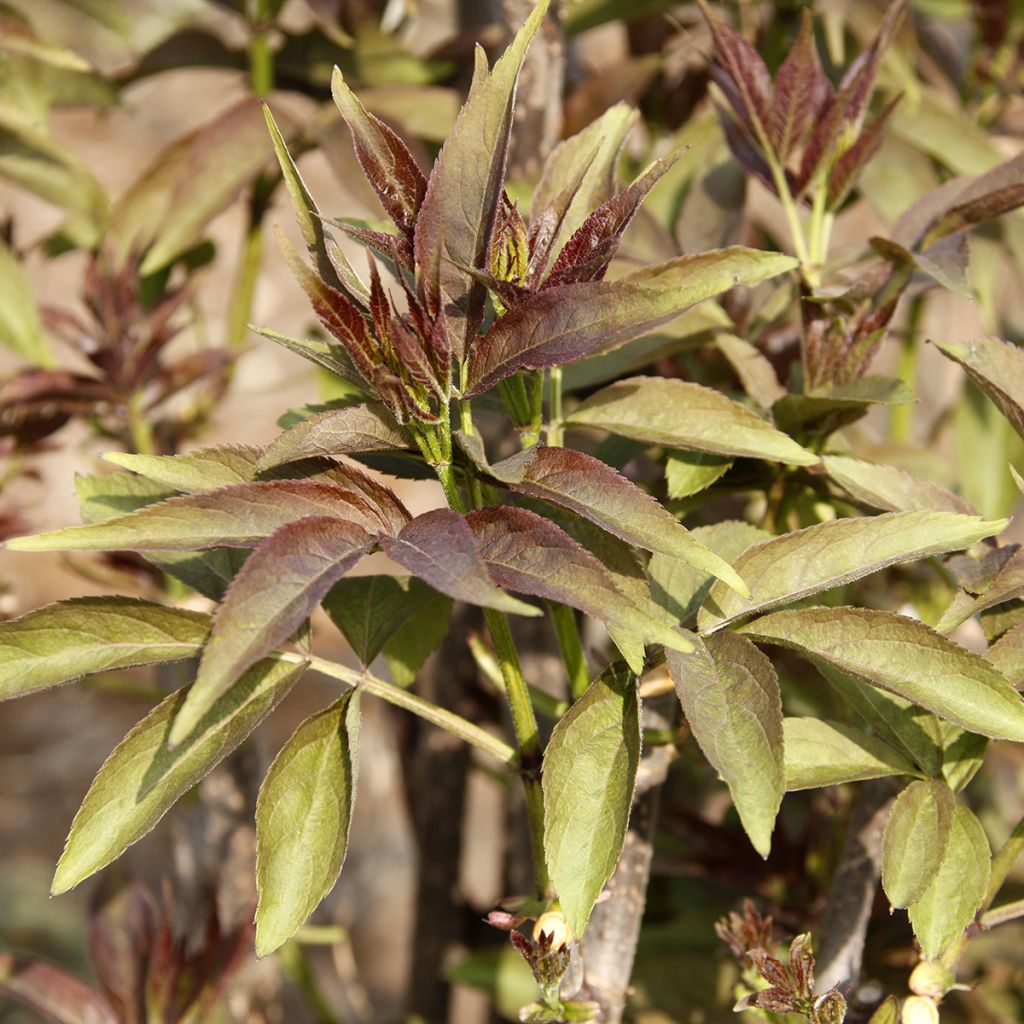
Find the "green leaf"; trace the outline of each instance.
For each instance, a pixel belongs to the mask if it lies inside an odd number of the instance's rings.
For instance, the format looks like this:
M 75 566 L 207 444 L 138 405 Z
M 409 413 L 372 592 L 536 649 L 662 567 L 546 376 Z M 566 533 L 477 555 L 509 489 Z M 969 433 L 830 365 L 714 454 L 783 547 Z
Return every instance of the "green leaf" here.
M 148 833 L 178 798 L 190 789 L 239 745 L 294 685 L 304 666 L 269 659 L 252 668 L 237 684 L 214 705 L 188 740 L 171 752 L 165 742 L 172 722 L 187 694 L 182 689 L 166 698 L 129 732 L 100 768 L 73 823 L 53 881 L 53 895 L 64 893 L 120 856 L 126 848 Z
M 729 787 L 737 811 L 753 847 L 766 859 L 771 849 L 771 836 L 785 789 L 783 719 L 779 681 L 769 659 L 748 640 L 729 630 L 704 639 L 695 638 L 695 652 L 687 655 L 667 651 L 667 661 L 686 719 L 701 750 Z
M 920 898 L 932 882 L 942 863 L 952 828 L 956 805 L 953 793 L 944 782 L 935 780 L 919 780 L 912 783 L 899 794 L 890 811 L 883 834 L 881 876 L 882 886 L 892 907 L 906 908 Z
M 28 279 L 19 261 L 8 247 L 0 239 L 0 343 L 33 365 L 44 368 L 52 368 L 56 365 L 54 356 L 45 338 L 39 314 Z
M 753 639 L 788 647 L 861 680 L 901 696 L 970 731 L 996 738 L 1024 741 L 1024 702 L 1002 675 L 981 658 L 965 650 L 918 621 L 891 612 L 846 608 L 813 608 L 773 613 L 739 628 Z
M 182 454 L 157 456 L 112 451 L 104 454 L 104 460 L 126 469 L 175 491 L 192 492 L 210 491 L 223 486 L 251 482 L 255 476 L 262 449 L 246 445 L 225 445 Z
M 784 719 L 786 791 L 791 791 L 836 785 L 894 775 L 916 774 L 916 767 L 890 745 L 862 731 L 839 722 L 800 717 Z
M 380 538 L 381 550 L 397 563 L 438 590 L 455 599 L 514 614 L 537 617 L 543 613 L 534 606 L 518 600 L 495 585 L 479 550 L 472 530 L 463 516 L 451 509 L 439 509 L 420 515 L 401 530 L 396 538 Z
M 992 337 L 985 337 L 966 344 L 935 342 L 937 348 L 945 355 L 962 366 L 970 377 L 992 401 L 1007 419 L 1019 435 L 1024 436 L 1024 349 L 1010 342 Z
M 730 290 L 737 285 L 752 285 L 792 269 L 796 263 L 791 257 L 737 246 L 678 258 L 641 269 L 615 281 L 596 281 L 556 286 L 534 293 L 503 316 L 473 346 L 467 389 L 469 395 L 481 394 L 517 371 L 561 365 L 607 351 L 673 321 L 689 307 Z
M 482 321 L 486 291 L 465 268 L 486 269 L 488 249 L 503 190 L 503 181 L 511 130 L 516 82 L 527 50 L 547 11 L 548 0 L 537 2 L 521 30 L 490 71 L 479 49 L 477 67 L 467 100 L 433 167 L 415 228 L 415 260 L 418 284 L 426 300 L 427 312 L 443 320 L 456 358 L 461 361 Z
M 391 529 L 386 519 L 355 491 L 327 483 L 287 480 L 261 483 L 240 484 L 204 493 L 175 497 L 96 524 L 66 528 L 35 536 L 15 538 L 6 543 L 13 550 L 200 550 L 216 547 L 249 547 L 287 523 L 310 516 L 330 515 L 360 524 L 370 533 Z
M 1018 551 L 1004 564 L 995 577 L 982 593 L 974 596 L 962 590 L 957 593 L 950 605 L 944 612 L 936 628 L 939 632 L 948 633 L 971 617 L 989 609 L 1024 596 L 1024 553 Z
M 346 856 L 358 772 L 359 716 L 359 693 L 353 689 L 324 711 L 304 721 L 276 756 L 260 789 L 256 811 L 257 864 L 256 872 L 259 901 L 256 913 L 256 955 L 265 956 L 277 949 L 298 930 L 335 884 Z
M 668 497 L 672 499 L 681 499 L 698 493 L 710 486 L 726 473 L 733 465 L 733 459 L 701 452 L 670 451 L 666 454 L 665 471 Z
M 810 465 L 818 462 L 818 456 L 802 447 L 744 406 L 710 388 L 676 379 L 645 377 L 636 377 L 615 383 L 592 396 L 569 414 L 567 423 L 597 428 L 646 443 L 726 455 L 758 458 L 798 465 Z
M 417 609 L 388 639 L 383 651 L 392 679 L 396 685 L 407 687 L 413 684 L 419 670 L 430 655 L 442 642 L 448 634 L 452 609 L 452 600 L 444 594 L 433 593 L 430 601 Z
M 656 500 L 609 465 L 585 453 L 560 447 L 535 446 L 486 468 L 486 472 L 515 491 L 562 506 L 589 520 L 625 542 L 680 559 L 719 578 L 742 593 L 747 592 L 744 583 L 727 562 L 704 546 L 669 512 Z M 462 440 L 476 450 L 475 438 Z M 477 451 L 478 464 L 483 452 Z
M 168 740 L 173 747 L 184 740 L 221 694 L 225 692 L 243 672 L 289 638 L 303 625 L 332 586 L 370 550 L 374 540 L 360 526 L 331 517 L 309 517 L 284 525 L 257 546 L 231 584 L 217 610 L 208 642 L 202 653 L 198 675 L 174 723 Z
M 900 1008 L 898 999 L 894 995 L 890 995 L 885 1000 L 875 1011 L 868 1022 L 868 1024 L 899 1024 L 900 1018 Z
M 962 729 L 947 722 L 940 722 L 943 747 L 942 776 L 953 791 L 957 793 L 962 791 L 981 767 L 990 744 L 989 738 Z
M 887 511 L 942 511 L 975 514 L 969 503 L 938 484 L 917 478 L 896 466 L 872 463 L 848 456 L 826 455 L 822 459 L 822 464 L 828 476 L 856 501 L 870 507 Z
M 727 332 L 718 332 L 715 337 L 715 344 L 727 359 L 743 386 L 745 392 L 759 408 L 766 410 L 771 408 L 774 403 L 786 395 L 786 391 L 779 382 L 774 367 L 764 354 L 750 342 Z
M 1007 522 L 986 522 L 979 517 L 943 512 L 899 512 L 870 517 L 832 520 L 772 539 L 752 547 L 737 559 L 735 568 L 750 588 L 749 598 L 715 585 L 697 617 L 702 632 L 720 627 L 739 618 L 852 582 L 886 567 L 968 547 L 986 537 L 1000 532 Z
M 572 936 L 580 938 L 602 889 L 613 873 L 625 839 L 640 753 L 640 729 L 637 691 L 634 676 L 625 670 L 610 668 L 593 682 L 556 725 L 544 754 L 542 781 L 544 805 L 544 846 L 547 865 Z
M 341 580 L 332 587 L 322 603 L 327 614 L 349 642 L 363 666 L 368 666 L 381 652 L 390 639 L 415 615 L 433 602 L 439 596 L 434 589 L 416 577 L 404 576 L 370 575 L 351 577 Z
M 787 395 L 779 399 L 771 408 L 778 427 L 788 431 L 813 430 L 818 433 L 830 433 L 840 426 L 856 421 L 873 405 L 887 406 L 910 403 L 916 400 L 914 393 L 899 379 L 867 376 L 847 383 L 834 385 L 819 392 L 800 395 Z
M 685 624 L 693 617 L 715 582 L 714 577 L 678 559 L 656 553 L 648 562 L 647 573 L 651 586 L 651 592 L 656 601 L 674 615 L 678 621 Z M 749 546 L 772 537 L 767 532 L 740 520 L 726 520 L 712 525 L 697 527 L 691 532 L 698 540 L 728 562 L 734 562 Z
M 79 474 L 75 476 L 75 491 L 83 521 L 87 524 L 97 523 L 176 496 L 175 491 L 161 484 L 126 473 L 111 473 L 100 475 L 89 475 Z
M 552 523 L 525 509 L 503 507 L 484 509 L 470 513 L 466 519 L 474 533 L 478 548 L 494 580 L 507 589 L 569 605 L 627 633 L 686 652 L 692 648 L 691 643 L 674 629 L 675 619 L 652 601 L 632 592 L 624 593 L 599 560 Z
M 86 597 L 55 603 L 0 624 L 0 700 L 73 681 L 85 675 L 116 669 L 178 661 L 197 655 L 210 631 L 210 619 L 206 614 L 123 597 Z
M 287 463 L 315 457 L 333 457 L 356 452 L 370 452 L 412 448 L 416 447 L 410 435 L 396 423 L 384 406 L 378 403 L 368 403 L 329 410 L 313 415 L 290 427 L 269 446 L 257 466 L 262 472 Z
M 995 643 L 988 650 L 985 655 L 986 660 L 1004 675 L 1014 688 L 1020 690 L 1024 684 L 1024 623 L 1020 623 L 1009 630 Z
M 938 777 L 943 766 L 942 724 L 936 716 L 904 699 L 846 675 L 833 667 L 818 661 L 817 668 L 858 716 L 889 744 L 900 749 L 927 774 Z
M 927 890 L 909 909 L 909 916 L 915 934 L 927 959 L 936 959 L 957 940 L 971 923 L 984 901 L 991 869 L 991 853 L 985 832 L 973 812 L 965 805 L 957 805 L 942 864 Z
M 116 205 L 104 245 L 116 265 L 123 265 L 131 256 L 145 252 L 140 271 L 145 276 L 163 268 L 192 247 L 201 237 L 208 222 L 229 205 L 242 188 L 267 164 L 272 152 L 257 98 L 247 98 L 235 104 L 212 121 L 164 149 Z

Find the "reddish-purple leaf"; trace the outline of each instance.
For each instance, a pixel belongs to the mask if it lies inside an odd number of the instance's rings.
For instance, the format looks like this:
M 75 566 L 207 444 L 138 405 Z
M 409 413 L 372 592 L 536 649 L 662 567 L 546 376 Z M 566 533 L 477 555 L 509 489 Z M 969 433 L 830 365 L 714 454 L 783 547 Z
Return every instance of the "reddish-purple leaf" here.
M 111 893 L 101 893 L 100 900 L 89 915 L 89 951 L 95 973 L 105 997 L 114 1009 L 119 1024 L 146 1024 L 145 985 L 148 964 L 157 926 L 157 910 L 150 894 L 138 883 L 127 885 Z
M 52 965 L 0 952 L 0 994 L 15 999 L 24 1005 L 47 1015 L 60 1024 L 121 1024 L 112 1009 L 100 995 L 75 977 Z
M 454 356 L 461 360 L 482 322 L 486 293 L 463 267 L 485 269 L 492 232 L 501 201 L 512 120 L 516 82 L 527 48 L 546 13 L 549 0 L 540 0 L 515 39 L 489 72 L 479 60 L 468 98 L 432 170 L 416 224 L 414 244 L 417 282 L 429 314 L 445 319 Z
M 479 394 L 521 369 L 537 369 L 572 362 L 613 348 L 673 320 L 692 305 L 726 291 L 738 284 L 753 284 L 791 269 L 795 264 L 791 257 L 740 247 L 733 247 L 675 259 L 643 269 L 614 282 L 601 281 L 561 286 L 542 291 L 498 320 L 488 333 L 476 343 L 470 365 L 467 394 Z
M 632 221 L 641 204 L 657 182 L 675 164 L 679 154 L 675 153 L 656 162 L 627 188 L 615 195 L 590 215 L 572 236 L 561 251 L 544 283 L 545 287 L 602 279 L 612 258 L 617 250 L 623 234 Z
M 775 78 L 775 90 L 767 126 L 770 139 L 777 159 L 783 166 L 792 151 L 802 138 L 808 126 L 821 113 L 832 92 L 831 85 L 822 70 L 815 43 L 812 17 L 809 9 L 804 8 L 800 32 L 789 53 L 779 68 Z
M 426 192 L 426 180 L 405 144 L 384 122 L 368 112 L 345 82 L 340 70 L 335 66 L 332 79 L 332 95 L 351 132 L 357 158 L 368 180 L 373 187 L 389 216 L 411 242 L 416 218 Z
M 481 555 L 495 580 L 508 589 L 573 606 L 596 618 L 633 635 L 686 652 L 693 650 L 690 642 L 674 631 L 675 618 L 648 598 L 641 600 L 618 589 L 611 575 L 598 559 L 553 523 L 526 509 L 510 507 L 495 507 L 472 512 L 467 517 Z
M 385 451 L 413 448 L 415 444 L 409 434 L 400 427 L 384 406 L 378 403 L 367 403 L 318 413 L 294 425 L 280 435 L 267 449 L 259 461 L 258 467 L 262 472 L 290 462 L 319 457 L 333 458 L 351 453 Z
M 311 516 L 331 516 L 359 525 L 372 535 L 391 529 L 390 517 L 372 506 L 362 494 L 330 483 L 300 480 L 283 480 L 229 486 L 208 492 L 177 496 L 101 522 L 8 541 L 6 546 L 20 550 L 150 550 L 192 551 L 220 547 L 250 547 L 288 523 Z
M 714 44 L 714 52 L 711 73 L 713 79 L 728 99 L 741 121 L 758 141 L 766 137 L 771 105 L 771 81 L 767 66 L 755 48 L 744 38 L 713 16 L 704 0 L 698 0 L 711 31 Z
M 536 446 L 489 467 L 488 472 L 517 492 L 554 503 L 575 512 L 628 543 L 679 558 L 723 580 L 745 593 L 743 582 L 727 563 L 694 538 L 684 526 L 656 500 L 610 466 L 585 453 L 565 448 Z
M 233 581 L 215 615 L 212 630 L 201 659 L 197 678 L 176 718 L 169 737 L 172 746 L 186 738 L 210 707 L 248 668 L 290 638 L 308 618 L 333 585 L 373 546 L 374 538 L 358 525 L 331 517 L 320 516 L 301 519 L 285 525 L 259 544 Z
M 473 533 L 462 516 L 450 509 L 439 509 L 419 515 L 401 531 L 396 538 L 380 537 L 379 542 L 382 551 L 410 572 L 443 593 L 455 599 L 503 611 L 531 616 L 540 614 L 539 610 L 505 593 L 496 586 L 477 548 Z

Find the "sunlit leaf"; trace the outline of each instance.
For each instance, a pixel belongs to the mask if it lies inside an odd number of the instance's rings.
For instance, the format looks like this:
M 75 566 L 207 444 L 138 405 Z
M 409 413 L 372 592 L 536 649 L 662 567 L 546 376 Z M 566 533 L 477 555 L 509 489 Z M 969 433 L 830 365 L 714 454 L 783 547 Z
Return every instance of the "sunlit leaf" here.
M 177 661 L 197 655 L 210 631 L 210 618 L 205 614 L 123 597 L 83 598 L 54 603 L 0 624 L 0 700 L 68 682 L 96 672 Z
M 1024 349 L 1010 342 L 992 337 L 985 337 L 966 343 L 935 342 L 937 348 L 948 357 L 963 366 L 968 375 L 995 404 L 1020 435 L 1024 437 Z
M 785 646 L 911 701 L 964 729 L 991 737 L 1024 741 L 1024 701 L 1000 673 L 978 656 L 963 649 L 918 621 L 886 611 L 842 607 L 838 608 L 812 608 L 772 613 L 739 628 L 754 640 Z
M 1008 630 L 999 640 L 988 649 L 985 656 L 986 660 L 1001 672 L 1016 689 L 1021 689 L 1024 684 L 1024 622 Z
M 839 722 L 800 717 L 784 719 L 786 791 L 790 791 L 836 785 L 894 775 L 916 773 L 916 767 L 890 745 L 862 731 Z
M 168 740 L 175 745 L 187 737 L 205 713 L 245 670 L 295 634 L 333 585 L 371 548 L 374 539 L 359 526 L 337 518 L 320 516 L 301 519 L 281 527 L 256 547 L 227 590 L 215 615 L 209 639 L 203 650 L 196 681 L 176 718 Z
M 640 753 L 640 727 L 636 682 L 631 673 L 611 668 L 595 680 L 584 694 L 558 722 L 545 750 L 542 779 L 544 799 L 544 846 L 547 865 L 572 934 L 581 937 L 598 896 L 614 870 L 624 842 Z
M 785 788 L 783 721 L 781 697 L 777 676 L 769 660 L 748 640 L 729 630 L 701 640 L 696 638 L 693 654 L 667 653 L 667 661 L 686 719 L 701 750 L 729 787 L 735 806 L 752 845 L 764 858 L 770 853 L 772 832 Z
M 949 632 L 974 615 L 1007 602 L 1024 596 L 1024 552 L 1018 551 L 1008 559 L 988 586 L 978 595 L 972 595 L 962 590 L 958 592 L 936 626 L 937 631 L 945 633 Z
M 922 511 L 927 510 L 957 512 L 969 515 L 975 512 L 968 503 L 939 484 L 917 478 L 896 466 L 869 462 L 848 456 L 824 455 L 821 462 L 829 477 L 859 503 L 887 511 Z
M 944 781 L 920 780 L 912 783 L 899 794 L 890 811 L 882 838 L 881 880 L 886 896 L 893 907 L 905 908 L 921 897 L 934 879 L 943 861 L 953 824 L 956 807 L 954 795 Z
M 479 67 L 468 96 L 432 170 L 415 228 L 415 252 L 418 284 L 424 295 L 429 313 L 443 317 L 454 354 L 461 359 L 482 321 L 486 291 L 464 268 L 485 269 L 487 252 L 501 199 L 512 121 L 516 81 L 527 49 L 546 13 L 548 0 L 540 0 L 508 48 L 489 71 Z
M 262 449 L 245 445 L 225 445 L 172 456 L 147 455 L 134 453 L 110 452 L 104 454 L 105 460 L 176 491 L 197 492 L 212 490 L 223 486 L 251 482 L 256 474 L 256 468 Z
M 991 852 L 985 832 L 974 813 L 964 804 L 956 806 L 944 859 L 930 886 L 909 909 L 910 922 L 927 959 L 936 959 L 956 941 L 972 921 L 983 903 L 991 870 Z
M 74 820 L 51 887 L 54 894 L 64 893 L 120 856 L 126 848 L 148 833 L 172 805 L 229 754 L 281 700 L 296 681 L 304 666 L 270 659 L 254 667 L 214 705 L 188 739 L 171 752 L 166 745 L 167 735 L 188 691 L 172 693 L 133 728 L 100 768 Z
M 751 590 L 748 598 L 714 586 L 697 619 L 702 631 L 718 627 L 749 614 L 794 601 L 858 579 L 889 566 L 965 548 L 1004 529 L 1006 522 L 987 523 L 979 517 L 946 512 L 899 512 L 870 517 L 832 520 L 772 539 L 749 549 L 737 560 L 736 569 Z
M 733 460 L 727 457 L 700 452 L 690 452 L 677 450 L 667 452 L 665 459 L 666 486 L 668 497 L 672 499 L 681 499 L 701 492 L 721 478 L 733 466 Z
M 274 951 L 294 934 L 335 884 L 345 858 L 358 773 L 359 707 L 358 692 L 349 691 L 330 707 L 306 720 L 278 753 L 260 789 L 256 812 L 258 906 L 256 913 L 256 952 L 261 957 Z

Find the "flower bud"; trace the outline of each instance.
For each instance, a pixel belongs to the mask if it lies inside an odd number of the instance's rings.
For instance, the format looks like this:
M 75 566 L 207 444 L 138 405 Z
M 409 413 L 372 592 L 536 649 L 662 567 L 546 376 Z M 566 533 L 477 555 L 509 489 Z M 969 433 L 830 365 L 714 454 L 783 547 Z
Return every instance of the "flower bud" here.
M 568 924 L 563 914 L 558 911 L 547 911 L 538 918 L 533 929 L 533 937 L 535 942 L 540 942 L 542 934 L 546 934 L 550 940 L 550 948 L 555 951 L 567 946 L 572 937 Z
M 915 968 L 911 974 L 909 981 L 909 988 L 915 995 L 929 997 L 936 1000 L 940 999 L 954 986 L 955 978 L 952 972 L 938 962 L 928 961 L 922 961 Z
M 932 999 L 924 996 L 915 995 L 906 999 L 903 1004 L 901 1020 L 903 1024 L 939 1024 L 940 1019 L 937 1005 Z

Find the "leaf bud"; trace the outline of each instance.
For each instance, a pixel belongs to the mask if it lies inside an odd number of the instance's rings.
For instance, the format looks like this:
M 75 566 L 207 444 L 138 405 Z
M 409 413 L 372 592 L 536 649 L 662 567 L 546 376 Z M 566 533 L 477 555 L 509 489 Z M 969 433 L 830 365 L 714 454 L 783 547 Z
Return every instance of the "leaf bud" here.
M 954 986 L 955 980 L 953 973 L 941 964 L 933 961 L 922 961 L 915 968 L 911 974 L 909 981 L 909 989 L 917 996 L 929 997 L 936 1000 L 940 999 Z

